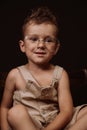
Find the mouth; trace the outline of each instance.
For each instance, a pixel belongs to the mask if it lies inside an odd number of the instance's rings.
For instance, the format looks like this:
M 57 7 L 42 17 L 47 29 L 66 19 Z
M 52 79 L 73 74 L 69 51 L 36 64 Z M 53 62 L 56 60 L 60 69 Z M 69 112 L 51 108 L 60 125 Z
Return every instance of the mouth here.
M 47 53 L 45 52 L 35 52 L 36 55 L 41 56 L 43 56 Z
M 35 53 L 38 54 L 46 54 L 46 51 L 42 50 L 36 50 Z

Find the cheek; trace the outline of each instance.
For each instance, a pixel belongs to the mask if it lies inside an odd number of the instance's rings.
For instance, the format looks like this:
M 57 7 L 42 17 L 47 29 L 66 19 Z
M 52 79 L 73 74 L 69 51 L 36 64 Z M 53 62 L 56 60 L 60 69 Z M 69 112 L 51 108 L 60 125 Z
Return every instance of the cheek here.
M 53 56 L 55 53 L 56 47 L 55 46 L 51 46 L 49 49 L 49 51 Z
M 33 46 L 28 44 L 27 46 L 26 44 L 26 51 L 31 51 L 35 48 Z

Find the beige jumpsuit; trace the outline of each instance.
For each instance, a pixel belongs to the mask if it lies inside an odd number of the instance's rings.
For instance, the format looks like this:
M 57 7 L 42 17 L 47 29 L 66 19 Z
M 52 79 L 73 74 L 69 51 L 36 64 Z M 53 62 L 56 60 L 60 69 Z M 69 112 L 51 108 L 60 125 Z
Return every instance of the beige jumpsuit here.
M 28 70 L 26 69 L 24 65 L 23 66 L 19 66 L 18 69 L 21 75 L 26 81 L 26 86 L 24 90 L 17 90 L 14 92 L 13 101 L 13 105 L 20 104 L 20 103 L 24 105 L 26 107 L 31 118 L 38 128 L 42 129 L 48 125 L 57 115 L 59 112 L 58 99 L 58 95 L 57 91 L 58 83 L 61 78 L 63 70 L 63 68 L 59 66 L 56 65 L 54 70 L 53 77 L 51 84 L 48 86 L 43 86 L 43 87 L 38 84 L 38 83 Z M 69 123 L 64 130 L 68 130 L 68 129 L 71 125 L 75 123 L 77 115 L 80 109 L 86 105 L 81 105 L 83 106 L 79 106 L 73 109 L 74 110 L 73 114 L 73 118 L 72 119 Z

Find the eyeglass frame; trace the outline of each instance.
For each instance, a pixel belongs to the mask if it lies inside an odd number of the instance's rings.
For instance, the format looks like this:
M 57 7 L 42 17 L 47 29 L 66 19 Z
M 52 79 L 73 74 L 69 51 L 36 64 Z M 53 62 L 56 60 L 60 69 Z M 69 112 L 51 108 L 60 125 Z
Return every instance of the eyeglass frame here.
M 49 36 L 43 39 L 41 38 L 36 37 L 38 36 L 28 36 L 28 35 L 24 37 L 24 40 L 28 40 L 32 42 L 30 43 L 38 43 L 42 42 L 46 44 L 56 43 L 60 44 L 60 41 L 58 39 L 50 37 Z M 49 40 L 49 38 L 50 38 L 50 39 Z M 47 40 L 49 41 L 46 41 Z

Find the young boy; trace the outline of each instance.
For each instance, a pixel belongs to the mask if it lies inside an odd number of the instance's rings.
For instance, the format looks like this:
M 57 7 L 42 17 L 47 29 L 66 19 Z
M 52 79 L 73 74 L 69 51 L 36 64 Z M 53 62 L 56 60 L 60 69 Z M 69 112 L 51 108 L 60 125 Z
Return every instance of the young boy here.
M 58 33 L 59 31 L 56 18 L 50 10 L 46 7 L 41 7 L 37 9 L 32 11 L 32 14 L 25 19 L 22 29 L 23 38 L 19 41 L 19 45 L 22 52 L 26 55 L 28 60 L 27 64 L 18 67 L 11 70 L 8 75 L 6 81 L 4 93 L 2 102 L 1 107 L 1 124 L 2 130 L 10 130 L 8 129 L 17 130 L 63 130 L 87 130 L 87 109 L 86 105 L 83 105 L 76 108 L 73 107 L 73 103 L 70 91 L 68 74 L 67 73 L 63 68 L 57 65 L 50 64 L 50 60 L 55 56 L 59 49 L 60 45 L 58 41 Z

